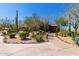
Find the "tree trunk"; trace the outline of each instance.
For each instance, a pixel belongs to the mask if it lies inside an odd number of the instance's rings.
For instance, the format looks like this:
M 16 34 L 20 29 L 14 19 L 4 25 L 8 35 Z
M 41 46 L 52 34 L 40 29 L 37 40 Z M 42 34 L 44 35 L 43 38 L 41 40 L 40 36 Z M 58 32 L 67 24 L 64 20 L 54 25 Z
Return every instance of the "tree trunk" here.
M 76 20 L 76 16 L 74 19 L 74 33 L 76 36 L 77 32 L 77 27 Z

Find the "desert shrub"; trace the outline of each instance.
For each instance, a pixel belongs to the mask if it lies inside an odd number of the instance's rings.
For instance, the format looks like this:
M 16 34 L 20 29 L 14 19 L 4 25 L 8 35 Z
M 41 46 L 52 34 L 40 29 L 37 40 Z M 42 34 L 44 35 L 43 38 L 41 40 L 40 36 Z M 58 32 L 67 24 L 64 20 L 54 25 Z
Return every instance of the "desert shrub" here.
M 44 34 L 43 36 L 43 40 L 46 42 L 49 41 L 48 38 L 48 34 Z
M 63 36 L 63 32 L 59 32 L 58 34 L 59 36 Z
M 8 34 L 10 38 L 15 38 L 16 33 L 10 33 Z
M 32 32 L 32 38 L 35 38 L 36 34 L 35 36 L 34 32 Z
M 18 31 L 9 29 L 8 32 L 9 33 L 16 33 Z
M 48 39 L 48 37 L 44 31 L 38 30 L 40 31 L 32 31 L 31 34 L 31 39 L 36 40 L 38 42 L 43 42 Z
M 75 45 L 76 43 L 79 47 L 79 37 L 75 37 Z
M 29 33 L 27 32 L 23 32 L 19 33 L 19 36 L 22 38 L 20 39 L 25 39 L 28 35 L 29 37 Z
M 4 36 L 5 34 L 6 36 L 6 32 L 2 32 Z
M 34 31 L 33 33 L 32 31 L 32 37 L 35 37 L 36 35 L 43 34 L 38 31 Z
M 79 31 L 77 34 L 78 38 L 79 36 Z
M 68 37 L 69 36 L 72 36 L 72 32 L 67 32 Z
M 75 35 L 73 31 L 71 35 L 73 41 L 74 40 L 75 40 L 76 35 Z
M 36 35 L 35 38 L 37 42 L 43 42 L 44 40 L 43 41 L 43 36 L 41 35 Z
M 67 32 L 65 30 L 63 33 L 64 38 L 65 37 L 67 36 Z
M 32 38 L 33 38 L 38 42 L 44 42 L 43 37 L 43 35 L 42 34 L 38 32 L 36 33 L 32 32 Z

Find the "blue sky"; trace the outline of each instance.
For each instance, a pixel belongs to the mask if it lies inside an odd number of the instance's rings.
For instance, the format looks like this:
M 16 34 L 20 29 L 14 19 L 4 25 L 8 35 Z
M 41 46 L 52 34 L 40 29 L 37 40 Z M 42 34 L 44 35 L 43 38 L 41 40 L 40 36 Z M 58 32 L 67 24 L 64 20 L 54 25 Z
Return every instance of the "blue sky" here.
M 11 19 L 15 19 L 16 11 L 17 9 L 19 12 L 19 20 L 23 20 L 25 17 L 26 16 L 30 16 L 33 14 L 31 13 L 36 13 L 41 16 L 51 16 L 52 18 L 48 21 L 51 23 L 55 22 L 53 21 L 56 20 L 58 17 L 63 16 L 64 16 L 69 13 L 69 12 L 68 8 L 72 5 L 70 4 L 63 4 L 65 3 L 61 4 L 62 3 L 58 4 L 60 3 L 55 4 L 57 3 L 52 4 L 54 3 L 48 4 L 50 3 L 44 4 L 46 3 L 38 4 L 33 3 L 35 4 L 29 3 L 28 5 L 27 3 L 23 4 L 22 3 L 20 4 L 0 4 L 0 19 L 3 18 L 7 17 Z

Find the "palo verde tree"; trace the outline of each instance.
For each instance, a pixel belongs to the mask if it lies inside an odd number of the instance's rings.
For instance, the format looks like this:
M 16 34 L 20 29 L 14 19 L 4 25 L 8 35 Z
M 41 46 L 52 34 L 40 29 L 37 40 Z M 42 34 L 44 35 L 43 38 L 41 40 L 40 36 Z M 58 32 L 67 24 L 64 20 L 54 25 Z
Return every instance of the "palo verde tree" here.
M 61 32 L 62 26 L 64 27 L 67 26 L 67 21 L 64 17 L 60 17 L 59 19 L 55 21 L 58 26 L 58 27 L 60 30 Z
M 42 26 L 41 29 L 47 32 L 48 30 L 49 32 L 49 19 L 51 18 L 47 17 L 43 17 L 45 18 L 41 19 L 41 24 L 40 25 Z
M 31 30 L 39 30 L 40 28 L 41 23 L 40 25 L 40 19 L 38 15 L 36 14 L 32 14 L 32 16 L 30 17 L 26 17 L 25 20 L 26 27 L 27 27 Z
M 27 27 L 31 30 L 33 30 L 37 31 L 38 30 L 42 30 L 47 31 L 48 29 L 48 19 L 46 18 L 42 18 L 36 14 L 32 14 L 32 16 L 30 17 L 26 17 L 25 19 L 25 23 Z

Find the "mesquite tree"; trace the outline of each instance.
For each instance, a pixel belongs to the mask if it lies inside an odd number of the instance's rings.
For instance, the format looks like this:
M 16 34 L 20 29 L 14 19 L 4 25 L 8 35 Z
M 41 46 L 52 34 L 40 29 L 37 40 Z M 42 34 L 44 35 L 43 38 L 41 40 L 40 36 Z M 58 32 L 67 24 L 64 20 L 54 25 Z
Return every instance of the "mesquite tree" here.
M 77 31 L 77 23 L 76 22 L 78 17 L 79 19 L 79 7 L 72 7 L 71 10 L 71 15 L 73 16 L 74 22 L 74 32 L 76 35 Z

